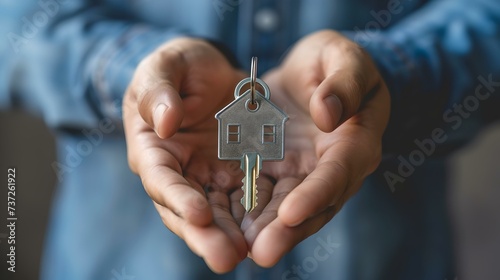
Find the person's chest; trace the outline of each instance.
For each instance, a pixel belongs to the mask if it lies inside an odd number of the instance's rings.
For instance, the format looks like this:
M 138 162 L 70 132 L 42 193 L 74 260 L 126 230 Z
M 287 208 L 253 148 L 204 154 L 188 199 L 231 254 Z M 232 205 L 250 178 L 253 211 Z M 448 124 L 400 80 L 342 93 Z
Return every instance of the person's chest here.
M 262 70 L 271 67 L 277 63 L 281 55 L 295 42 L 304 36 L 318 30 L 324 29 L 347 30 L 359 30 L 370 29 L 374 32 L 388 27 L 413 10 L 422 1 L 412 0 L 281 0 L 149 0 L 105 0 L 112 10 L 140 22 L 161 28 L 174 28 L 193 36 L 215 39 L 223 42 L 231 48 L 242 62 L 246 61 L 250 56 L 256 55 L 262 58 Z
M 264 32 L 276 31 L 280 29 L 295 27 L 300 36 L 318 29 L 327 28 L 346 30 L 356 27 L 363 29 L 365 24 L 373 20 L 377 21 L 377 14 L 391 17 L 383 21 L 385 26 L 392 24 L 424 1 L 407 0 L 258 0 L 105 0 L 114 10 L 127 13 L 139 21 L 146 22 L 161 27 L 176 27 L 193 33 L 204 34 L 210 34 L 228 25 L 232 28 L 240 28 L 250 24 L 257 30 Z

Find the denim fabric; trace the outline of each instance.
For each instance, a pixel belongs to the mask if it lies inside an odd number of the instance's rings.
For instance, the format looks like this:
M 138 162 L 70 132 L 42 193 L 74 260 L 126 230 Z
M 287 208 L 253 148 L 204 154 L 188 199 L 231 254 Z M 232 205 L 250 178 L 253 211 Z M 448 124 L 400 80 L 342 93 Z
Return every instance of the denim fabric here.
M 248 258 L 232 272 L 221 276 L 213 274 L 200 258 L 193 254 L 183 241 L 164 226 L 150 199 L 142 188 L 140 179 L 127 169 L 126 146 L 121 135 L 109 136 L 101 142 L 92 146 L 92 152 L 77 161 L 71 157 L 89 137 L 63 134 L 58 134 L 60 162 L 75 167 L 64 174 L 55 198 L 43 259 L 42 279 L 72 279 L 76 280 L 99 279 L 170 279 L 175 280 L 236 279 L 240 280 L 267 279 L 372 279 L 376 280 L 395 279 L 454 279 L 453 251 L 445 198 L 446 173 L 443 161 L 439 159 L 429 159 L 392 193 L 381 171 L 369 177 L 362 188 L 326 226 L 300 244 L 282 259 L 275 267 L 268 269 L 260 268 Z M 378 170 L 386 170 L 387 166 L 383 164 Z
M 0 42 L 0 108 L 19 106 L 39 114 L 58 134 L 59 162 L 69 164 L 70 168 L 59 172 L 60 182 L 53 209 L 43 261 L 42 279 L 134 279 L 202 279 L 454 279 L 450 233 L 445 205 L 446 168 L 442 158 L 429 159 L 392 193 L 384 177 L 384 171 L 396 168 L 398 154 L 407 154 L 415 148 L 414 139 L 428 136 L 435 127 L 448 128 L 452 139 L 439 146 L 444 156 L 456 146 L 468 141 L 492 114 L 498 117 L 497 106 L 480 106 L 459 130 L 442 114 L 476 92 L 482 84 L 482 91 L 492 89 L 487 104 L 499 104 L 498 86 L 488 88 L 486 80 L 500 81 L 500 4 L 499 0 L 381 1 L 355 0 L 291 0 L 287 1 L 255 0 L 162 0 L 110 0 L 98 1 L 71 0 L 7 1 L 0 3 L 0 34 L 5 37 Z M 125 143 L 121 127 L 121 99 L 139 61 L 162 43 L 179 36 L 205 37 L 223 42 L 234 52 L 243 65 L 248 65 L 252 55 L 258 55 L 260 74 L 277 65 L 292 44 L 307 34 L 325 28 L 339 30 L 365 48 L 372 56 L 390 89 L 392 100 L 391 120 L 384 139 L 385 159 L 380 168 L 365 183 L 361 190 L 329 224 L 299 245 L 274 268 L 262 270 L 247 259 L 232 273 L 222 276 L 213 275 L 200 259 L 190 252 L 183 242 L 164 227 L 150 200 L 142 189 L 140 179 L 130 172 L 127 165 Z M 264 9 L 273 13 L 277 24 L 266 28 L 256 25 L 254 17 Z M 101 139 L 93 134 L 103 121 L 112 122 L 113 128 Z M 75 155 L 88 141 L 92 152 Z

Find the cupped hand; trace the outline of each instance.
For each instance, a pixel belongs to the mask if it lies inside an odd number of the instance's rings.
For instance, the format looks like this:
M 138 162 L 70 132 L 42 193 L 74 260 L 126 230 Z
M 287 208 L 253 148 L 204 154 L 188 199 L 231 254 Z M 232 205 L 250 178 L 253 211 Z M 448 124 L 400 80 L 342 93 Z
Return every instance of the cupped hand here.
M 217 159 L 217 123 L 214 117 L 215 113 L 232 100 L 235 86 L 246 75 L 232 67 L 221 53 L 203 40 L 183 38 L 170 41 L 159 48 L 141 62 L 124 97 L 123 116 L 130 168 L 141 177 L 145 190 L 151 198 L 165 225 L 185 241 L 192 251 L 202 257 L 213 271 L 220 273 L 230 271 L 247 255 L 248 249 L 240 227 L 241 218 L 244 214 L 244 208 L 240 205 L 242 177 L 238 166 Z
M 320 229 L 340 210 L 343 205 L 360 187 L 364 179 L 375 170 L 381 160 L 381 139 L 389 117 L 390 99 L 387 87 L 369 55 L 353 42 L 333 31 L 322 31 L 304 38 L 293 48 L 281 66 L 263 78 L 272 90 L 271 100 L 286 111 L 290 117 L 286 129 L 285 161 L 264 163 L 261 176 L 266 182 L 270 180 L 275 184 L 274 189 L 266 188 L 263 192 L 260 187 L 266 185 L 259 182 L 259 198 L 264 195 L 266 204 L 245 217 L 242 224 L 252 257 L 257 264 L 267 267 L 274 265 L 280 258 L 300 242 Z

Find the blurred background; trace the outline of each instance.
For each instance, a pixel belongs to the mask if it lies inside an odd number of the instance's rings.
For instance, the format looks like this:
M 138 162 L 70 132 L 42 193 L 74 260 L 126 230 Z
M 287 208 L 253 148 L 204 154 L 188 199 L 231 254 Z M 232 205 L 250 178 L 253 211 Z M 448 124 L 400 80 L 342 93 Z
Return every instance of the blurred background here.
M 449 207 L 455 231 L 456 256 L 459 275 L 454 279 L 499 279 L 500 271 L 500 163 L 500 121 L 483 130 L 474 141 L 457 152 L 451 157 L 449 162 L 452 172 L 449 187 Z M 0 279 L 38 279 L 39 265 L 51 203 L 57 179 L 51 163 L 55 161 L 55 143 L 50 131 L 46 128 L 41 120 L 18 111 L 0 112 L 0 169 L 5 179 L 7 167 L 15 167 L 17 171 L 16 208 L 18 219 L 16 230 L 16 274 L 6 273 L 6 258 L 7 244 L 6 240 L 7 230 L 3 225 L 0 230 L 0 261 L 2 265 L 0 272 Z M 0 220 L 6 221 L 6 191 L 3 187 L 0 206 Z

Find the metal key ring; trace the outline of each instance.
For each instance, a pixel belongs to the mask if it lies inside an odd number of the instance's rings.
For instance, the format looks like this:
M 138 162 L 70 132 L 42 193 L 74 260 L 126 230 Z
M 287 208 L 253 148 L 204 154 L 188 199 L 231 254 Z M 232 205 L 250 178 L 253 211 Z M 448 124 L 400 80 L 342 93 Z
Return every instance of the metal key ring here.
M 242 87 L 248 83 L 251 83 L 252 78 L 248 77 L 239 82 L 235 89 L 234 94 L 235 99 L 237 99 L 241 96 L 240 93 Z M 256 83 L 261 85 L 264 89 L 264 97 L 269 100 L 270 98 L 270 90 L 267 84 L 262 80 L 258 78 L 256 78 Z M 259 91 L 255 90 L 258 93 L 262 95 Z
M 255 104 L 255 86 L 257 75 L 257 61 L 258 61 L 257 57 L 252 57 L 251 62 L 251 71 L 250 75 L 251 83 L 250 81 L 251 99 L 251 103 L 254 104 Z

